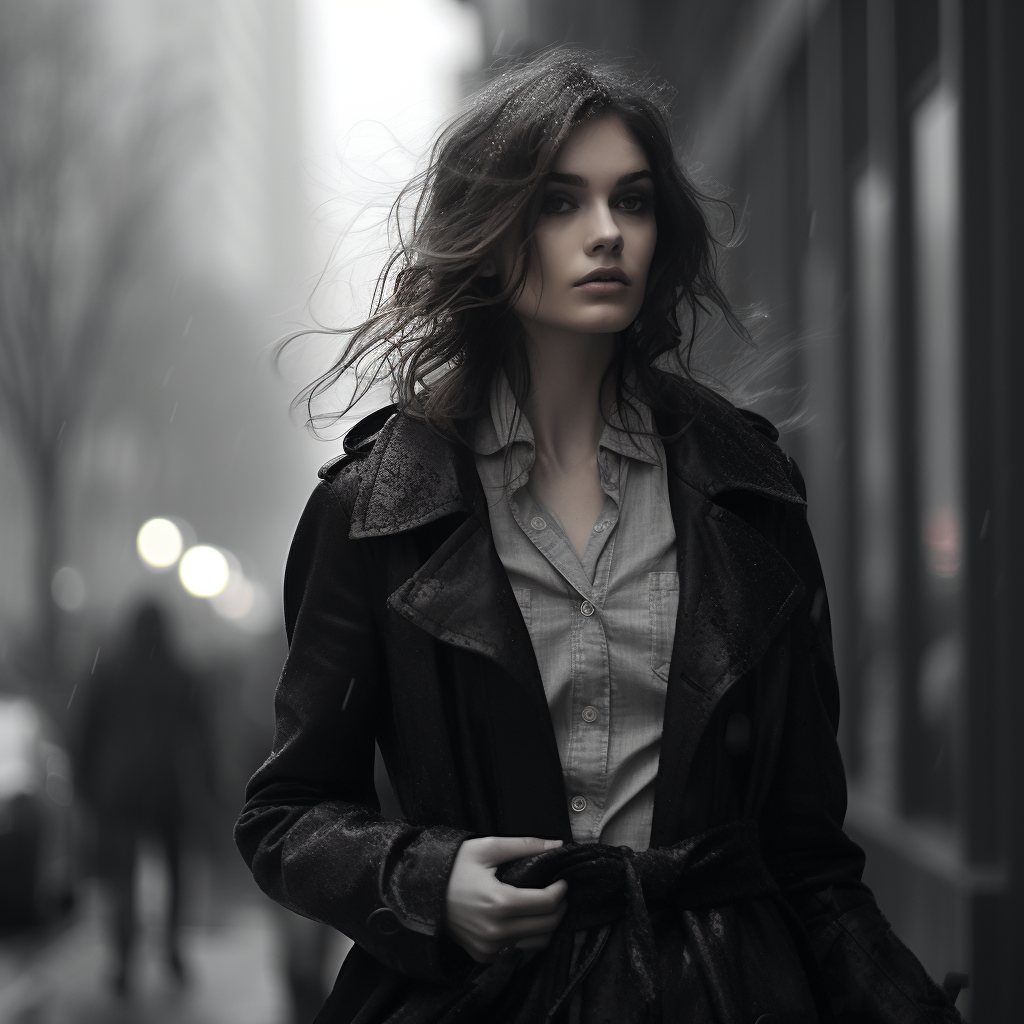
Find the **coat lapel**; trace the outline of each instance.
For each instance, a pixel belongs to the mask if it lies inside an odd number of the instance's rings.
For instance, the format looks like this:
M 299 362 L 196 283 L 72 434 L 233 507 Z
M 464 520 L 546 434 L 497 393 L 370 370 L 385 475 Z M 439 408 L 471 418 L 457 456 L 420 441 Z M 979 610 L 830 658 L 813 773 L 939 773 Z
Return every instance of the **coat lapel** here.
M 796 573 L 775 547 L 751 525 L 713 500 L 730 491 L 745 491 L 774 501 L 800 505 L 803 501 L 790 482 L 784 453 L 761 433 L 747 426 L 736 411 L 716 396 L 694 387 L 686 390 L 680 416 L 673 422 L 658 422 L 667 440 L 668 482 L 679 557 L 680 594 L 662 735 L 672 738 L 662 743 L 652 831 L 652 845 L 675 841 L 682 814 L 684 790 L 697 748 L 713 712 L 733 684 L 762 659 L 802 596 L 804 590 Z
M 543 687 L 528 631 L 491 538 L 485 498 L 472 459 L 415 420 L 396 415 L 383 430 L 366 461 L 354 506 L 349 536 L 358 539 L 400 534 L 448 516 L 463 513 L 462 521 L 410 578 L 389 595 L 388 606 L 440 641 L 496 661 L 523 686 L 524 691 L 546 708 Z
M 472 514 L 462 523 L 413 576 L 390 596 L 388 606 L 442 643 L 487 658 L 494 668 L 475 662 L 454 662 L 449 683 L 468 704 L 472 735 L 462 735 L 459 742 L 478 753 L 471 772 L 488 787 L 490 809 L 498 834 L 571 838 L 560 758 L 541 678 L 529 633 L 487 528 Z
M 478 783 L 486 779 L 498 832 L 571 838 L 559 755 L 542 682 L 530 636 L 491 537 L 486 501 L 472 460 L 448 445 L 440 445 L 416 422 L 397 423 L 367 459 L 350 534 L 358 538 L 403 532 L 461 512 L 459 523 L 409 579 L 400 584 L 387 599 L 387 607 L 446 646 L 484 658 L 494 666 L 491 671 L 477 663 L 454 662 L 448 683 L 477 709 L 469 712 L 470 721 L 481 723 L 476 735 L 459 737 L 466 749 L 488 748 L 482 764 L 471 759 Z
M 678 478 L 669 478 L 679 553 L 680 596 L 666 702 L 659 772 L 656 788 L 652 844 L 664 845 L 677 839 L 685 784 L 698 746 L 712 714 L 731 686 L 763 657 L 803 594 L 803 587 L 789 564 L 757 531 L 739 517 L 714 504 Z
M 525 692 L 535 701 L 541 701 L 546 711 L 543 687 L 528 631 L 489 534 L 475 516 L 469 516 L 463 522 L 414 575 L 388 598 L 388 606 L 442 642 L 466 650 L 473 651 L 499 664 L 522 685 Z

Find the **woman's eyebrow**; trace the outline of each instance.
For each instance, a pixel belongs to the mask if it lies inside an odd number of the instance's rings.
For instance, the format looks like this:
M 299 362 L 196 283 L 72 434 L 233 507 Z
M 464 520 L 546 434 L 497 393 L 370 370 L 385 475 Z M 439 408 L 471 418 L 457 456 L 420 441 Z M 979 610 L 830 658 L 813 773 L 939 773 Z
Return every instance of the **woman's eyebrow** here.
M 616 183 L 616 187 L 620 187 L 624 185 L 630 184 L 636 181 L 645 179 L 653 181 L 653 177 L 652 172 L 648 169 L 643 169 L 626 174 L 620 177 Z
M 547 182 L 567 185 L 575 187 L 586 188 L 589 181 L 581 175 L 550 172 L 546 176 Z M 648 168 L 627 173 L 619 177 L 615 183 L 615 187 L 620 187 L 642 179 L 653 179 L 652 173 Z
M 579 175 L 554 172 L 550 172 L 545 176 L 548 182 L 563 184 L 582 188 L 587 186 L 588 182 L 587 179 Z

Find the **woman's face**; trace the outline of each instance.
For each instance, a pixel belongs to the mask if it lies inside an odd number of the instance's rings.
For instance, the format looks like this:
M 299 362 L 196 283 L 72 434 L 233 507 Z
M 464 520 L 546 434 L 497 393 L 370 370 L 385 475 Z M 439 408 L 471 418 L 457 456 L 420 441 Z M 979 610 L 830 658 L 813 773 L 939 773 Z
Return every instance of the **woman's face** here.
M 636 318 L 641 306 L 657 237 L 651 169 L 646 155 L 617 115 L 608 113 L 576 128 L 563 146 L 545 183 L 542 209 L 533 236 L 533 255 L 524 288 L 513 308 L 526 325 L 576 333 L 611 334 L 622 331 Z

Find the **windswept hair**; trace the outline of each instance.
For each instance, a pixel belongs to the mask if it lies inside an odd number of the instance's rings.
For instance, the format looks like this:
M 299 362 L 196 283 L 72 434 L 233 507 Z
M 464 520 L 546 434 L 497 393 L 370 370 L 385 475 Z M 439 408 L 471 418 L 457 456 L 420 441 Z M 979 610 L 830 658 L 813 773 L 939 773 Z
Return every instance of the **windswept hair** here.
M 488 408 L 490 382 L 503 365 L 521 409 L 531 389 L 522 329 L 511 308 L 524 285 L 533 256 L 531 238 L 541 210 L 544 182 L 570 132 L 593 116 L 618 114 L 647 156 L 653 175 L 657 242 L 639 315 L 622 334 L 613 366 L 619 403 L 633 395 L 656 409 L 668 402 L 665 367 L 688 376 L 693 342 L 708 320 L 724 320 L 738 335 L 747 336 L 717 280 L 718 242 L 708 222 L 707 207 L 716 201 L 699 190 L 684 171 L 673 150 L 665 87 L 626 68 L 577 49 L 556 48 L 507 68 L 467 102 L 462 112 L 443 129 L 433 147 L 428 167 L 402 190 L 388 218 L 398 240 L 376 282 L 368 318 L 353 328 L 302 330 L 285 341 L 310 333 L 333 333 L 347 338 L 337 362 L 302 391 L 295 402 L 307 404 L 311 424 L 339 419 L 375 384 L 390 379 L 393 399 L 405 411 L 422 418 L 446 437 L 466 442 L 468 425 Z M 329 416 L 313 415 L 313 402 L 351 371 L 356 383 L 347 405 Z M 518 272 L 503 286 L 496 276 L 481 276 L 481 269 L 509 242 L 518 248 Z M 411 220 L 403 230 L 403 211 L 413 204 Z

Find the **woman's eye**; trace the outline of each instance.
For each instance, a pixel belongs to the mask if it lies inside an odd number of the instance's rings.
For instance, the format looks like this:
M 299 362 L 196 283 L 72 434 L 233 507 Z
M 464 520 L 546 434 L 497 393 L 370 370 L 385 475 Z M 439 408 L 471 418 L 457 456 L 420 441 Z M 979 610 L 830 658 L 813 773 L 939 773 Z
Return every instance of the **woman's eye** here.
M 645 211 L 648 206 L 648 199 L 641 195 L 633 194 L 621 198 L 618 202 L 618 206 L 626 212 L 631 212 L 636 213 Z
M 552 195 L 545 198 L 543 206 L 544 213 L 563 213 L 568 212 L 575 208 L 575 204 L 565 195 Z

